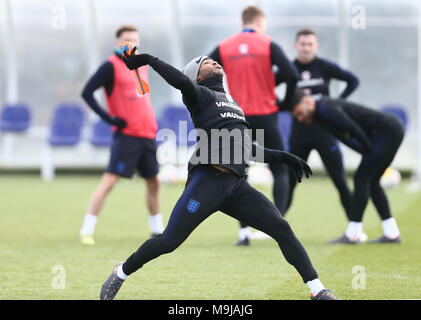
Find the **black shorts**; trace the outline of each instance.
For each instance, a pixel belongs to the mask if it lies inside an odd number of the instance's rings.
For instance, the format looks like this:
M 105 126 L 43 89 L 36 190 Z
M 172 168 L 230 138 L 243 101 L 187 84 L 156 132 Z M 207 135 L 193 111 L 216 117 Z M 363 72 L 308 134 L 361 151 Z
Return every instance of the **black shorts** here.
M 157 161 L 156 154 L 157 148 L 155 139 L 151 139 L 128 136 L 116 131 L 114 134 L 109 163 L 106 172 L 116 174 L 122 177 L 131 178 L 137 169 L 140 176 L 146 179 L 156 176 L 159 171 L 159 165 Z

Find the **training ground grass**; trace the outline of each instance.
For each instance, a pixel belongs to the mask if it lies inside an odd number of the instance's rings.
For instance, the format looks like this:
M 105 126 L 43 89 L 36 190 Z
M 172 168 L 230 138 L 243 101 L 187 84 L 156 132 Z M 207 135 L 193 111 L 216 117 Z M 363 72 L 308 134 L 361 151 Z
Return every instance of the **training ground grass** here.
M 98 299 L 100 288 L 116 263 L 124 260 L 148 238 L 149 230 L 144 197 L 145 192 L 144 181 L 137 179 L 120 181 L 108 198 L 97 225 L 95 246 L 88 247 L 80 244 L 78 235 L 91 193 L 99 182 L 99 176 L 62 176 L 49 183 L 42 182 L 37 176 L 5 176 L 0 178 L 0 299 Z M 327 178 L 310 178 L 297 187 L 292 208 L 288 213 L 287 218 L 296 234 L 308 252 L 323 283 L 343 299 L 421 299 L 421 257 L 420 252 L 421 200 L 420 193 L 405 193 L 405 183 L 394 189 L 387 191 L 393 212 L 400 227 L 403 243 L 383 245 L 363 244 L 355 246 L 327 245 L 326 240 L 339 236 L 346 230 L 346 220 L 333 185 Z M 262 299 L 266 300 L 309 299 L 309 291 L 293 267 L 287 263 L 273 239 L 253 240 L 251 247 L 235 247 L 238 231 L 238 221 L 217 212 L 199 226 L 180 248 L 147 264 L 127 280 L 116 299 Z M 161 185 L 162 211 L 166 222 L 175 203 L 183 189 L 182 185 Z M 364 230 L 370 239 L 380 236 L 382 232 L 379 219 L 371 203 L 364 216 Z M 270 187 L 261 187 L 260 190 L 270 197 Z

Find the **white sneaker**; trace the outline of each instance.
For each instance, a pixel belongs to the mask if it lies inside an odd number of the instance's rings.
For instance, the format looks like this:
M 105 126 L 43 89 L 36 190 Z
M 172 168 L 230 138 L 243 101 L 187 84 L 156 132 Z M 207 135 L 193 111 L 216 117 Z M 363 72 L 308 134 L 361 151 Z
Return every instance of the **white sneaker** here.
M 259 240 L 267 239 L 271 238 L 270 236 L 265 233 L 261 231 L 255 231 L 257 232 L 252 232 L 250 235 L 250 239 Z

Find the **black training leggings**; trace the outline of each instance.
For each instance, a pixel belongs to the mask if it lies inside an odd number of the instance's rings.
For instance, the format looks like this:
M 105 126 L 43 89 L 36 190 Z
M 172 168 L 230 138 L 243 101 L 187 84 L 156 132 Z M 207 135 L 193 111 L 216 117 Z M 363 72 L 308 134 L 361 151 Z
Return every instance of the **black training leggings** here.
M 123 265 L 124 274 L 130 275 L 148 262 L 164 254 L 172 252 L 181 245 L 198 225 L 216 211 L 220 211 L 255 228 L 264 232 L 276 240 L 287 262 L 294 266 L 301 276 L 304 282 L 316 279 L 318 276 L 305 250 L 294 234 L 287 221 L 281 217 L 280 213 L 270 200 L 257 190 L 251 187 L 247 181 L 237 175 L 223 172 L 211 166 L 198 166 L 191 171 L 184 191 L 174 207 L 167 226 L 162 235 L 148 240 L 141 245 L 139 249 L 130 256 Z
M 404 135 L 404 128 L 401 122 L 397 119 L 393 119 L 389 125 L 391 128 L 384 128 L 387 133 L 378 133 L 372 137 L 372 151 L 367 155 L 363 155 L 361 162 L 354 175 L 354 194 L 352 204 L 352 214 L 351 221 L 361 222 L 363 217 L 364 212 L 370 197 L 381 219 L 384 220 L 391 217 L 391 213 L 388 200 L 384 191 L 380 184 L 380 179 L 386 169 L 390 166 L 403 139 Z
M 344 168 L 342 154 L 337 141 L 328 131 L 317 124 L 308 125 L 300 123 L 294 119 L 289 140 L 289 152 L 307 161 L 310 153 L 314 148 L 318 152 L 323 163 L 339 194 L 341 203 L 349 221 L 351 214 L 352 194 L 348 186 Z M 296 178 L 292 172 L 290 175 L 290 188 L 286 210 L 288 210 L 292 202 L 293 194 L 296 183 Z
M 252 137 L 253 141 L 256 141 L 256 129 L 264 129 L 264 143 L 263 147 L 271 149 L 285 151 L 285 149 L 280 131 L 278 127 L 278 113 L 261 116 L 247 116 L 246 118 L 252 130 Z M 288 201 L 289 181 L 289 172 L 293 175 L 295 174 L 285 165 L 281 163 L 268 164 L 268 166 L 273 176 L 273 185 L 272 194 L 275 205 L 281 214 L 282 216 L 286 210 Z M 247 223 L 240 221 L 241 228 L 247 227 Z

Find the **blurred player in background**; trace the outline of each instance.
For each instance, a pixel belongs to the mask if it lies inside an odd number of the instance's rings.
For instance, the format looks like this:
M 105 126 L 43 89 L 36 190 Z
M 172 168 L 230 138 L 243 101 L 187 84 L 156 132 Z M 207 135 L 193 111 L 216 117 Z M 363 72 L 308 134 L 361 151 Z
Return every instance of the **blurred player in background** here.
M 339 97 L 345 99 L 357 88 L 359 81 L 357 77 L 350 72 L 343 69 L 336 64 L 316 56 L 319 46 L 316 34 L 312 29 L 303 29 L 297 32 L 294 47 L 297 51 L 297 57 L 293 62 L 299 73 L 301 78 L 297 84 L 297 87 L 302 89 L 308 95 L 312 95 L 316 101 L 324 97 L 329 97 L 329 84 L 332 79 L 340 80 L 346 82 L 346 87 Z M 348 220 L 350 220 L 350 207 L 352 199 L 352 195 L 347 183 L 343 162 L 342 154 L 337 141 L 335 137 L 317 123 L 306 124 L 298 122 L 294 117 L 289 140 L 289 152 L 294 154 L 307 161 L 310 153 L 313 149 L 317 150 L 324 165 L 328 173 L 340 195 L 340 199 Z M 292 175 L 290 178 L 290 194 L 287 209 L 290 207 L 292 201 L 293 193 L 296 183 Z M 277 82 L 283 81 L 281 77 Z
M 122 59 L 122 45 L 127 41 L 138 47 L 140 39 L 138 29 L 131 25 L 125 25 L 117 29 L 115 43 L 115 53 L 104 62 L 90 79 L 83 90 L 82 96 L 88 105 L 105 121 L 113 125 L 114 134 L 109 163 L 100 183 L 91 198 L 80 232 L 81 242 L 88 245 L 94 244 L 93 237 L 98 216 L 109 193 L 121 177 L 131 178 L 136 171 L 146 180 L 146 201 L 150 216 L 149 220 L 151 236 L 155 236 L 163 232 L 163 225 L 162 216 L 160 212 L 158 171 L 159 167 L 156 157 L 156 139 L 157 123 L 149 94 L 141 96 L 137 93 L 135 76 L 132 71 L 128 70 Z M 102 109 L 94 97 L 94 91 L 102 87 L 105 89 L 108 107 L 108 112 Z M 143 79 L 148 80 L 148 67 L 142 67 L 139 71 Z
M 222 65 L 224 69 L 230 94 L 241 107 L 253 132 L 253 139 L 256 140 L 256 129 L 264 129 L 264 147 L 279 150 L 285 150 L 278 124 L 278 114 L 279 108 L 276 104 L 275 87 L 276 87 L 273 66 L 278 69 L 278 81 L 286 83 L 287 87 L 283 104 L 288 105 L 298 81 L 298 75 L 294 67 L 284 53 L 280 46 L 273 42 L 269 36 L 264 35 L 266 28 L 266 20 L 265 13 L 259 8 L 255 6 L 249 6 L 243 10 L 242 15 L 243 31 L 220 42 L 219 46 L 209 55 L 213 59 Z M 289 195 L 289 176 L 287 167 L 280 163 L 268 164 L 274 178 L 273 191 L 274 202 L 281 214 L 285 212 Z M 238 245 L 249 245 L 250 230 L 245 223 L 241 222 Z
M 401 239 L 399 230 L 396 222 L 392 215 L 387 197 L 380 183 L 380 178 L 393 160 L 404 137 L 404 127 L 401 121 L 394 115 L 382 112 L 340 99 L 334 99 L 324 98 L 317 100 L 312 96 L 307 95 L 299 89 L 294 98 L 292 114 L 298 121 L 309 124 L 317 123 L 328 130 L 337 138 L 345 144 L 362 155 L 361 161 L 354 175 L 354 191 L 350 208 L 350 220 L 345 234 L 337 239 L 330 241 L 330 243 L 338 243 L 355 244 L 360 243 L 363 232 L 362 218 L 370 197 L 382 221 L 383 235 L 377 239 L 370 241 L 376 243 L 400 243 Z

